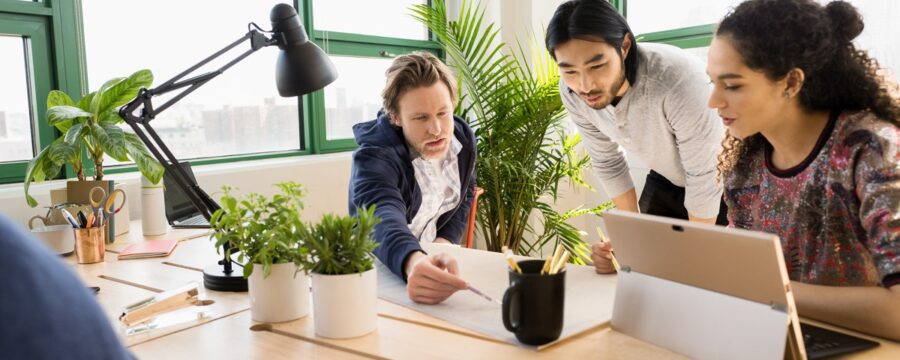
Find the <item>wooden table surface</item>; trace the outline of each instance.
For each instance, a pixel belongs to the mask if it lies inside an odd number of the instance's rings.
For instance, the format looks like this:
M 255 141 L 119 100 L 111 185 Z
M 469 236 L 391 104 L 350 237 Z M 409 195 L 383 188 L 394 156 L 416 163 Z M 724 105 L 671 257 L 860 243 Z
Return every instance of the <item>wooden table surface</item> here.
M 101 287 L 97 299 L 126 344 L 137 357 L 142 359 L 253 358 L 321 358 L 332 359 L 387 358 L 391 359 L 510 358 L 524 359 L 541 358 L 655 359 L 684 358 L 680 355 L 612 330 L 607 323 L 584 333 L 540 351 L 518 347 L 470 331 L 410 309 L 379 299 L 378 329 L 374 332 L 358 338 L 339 340 L 323 338 L 315 335 L 312 310 L 306 317 L 290 322 L 259 326 L 250 319 L 248 294 L 204 290 L 205 298 L 213 300 L 213 304 L 201 307 L 207 316 L 166 327 L 154 329 L 137 335 L 126 336 L 117 319 L 125 306 L 157 293 L 194 281 L 202 285 L 202 269 L 215 263 L 219 257 L 205 230 L 170 230 L 168 234 L 147 239 L 165 238 L 180 240 L 175 250 L 169 257 L 118 261 L 115 254 L 129 244 L 145 240 L 140 235 L 141 224 L 137 221 L 131 224 L 132 231 L 119 237 L 108 249 L 103 264 L 76 265 L 74 256 L 66 257 L 74 270 L 87 285 Z M 900 358 L 900 344 L 851 332 L 855 335 L 882 342 L 878 348 L 851 355 L 858 358 Z M 478 250 L 456 249 L 453 256 L 464 256 Z

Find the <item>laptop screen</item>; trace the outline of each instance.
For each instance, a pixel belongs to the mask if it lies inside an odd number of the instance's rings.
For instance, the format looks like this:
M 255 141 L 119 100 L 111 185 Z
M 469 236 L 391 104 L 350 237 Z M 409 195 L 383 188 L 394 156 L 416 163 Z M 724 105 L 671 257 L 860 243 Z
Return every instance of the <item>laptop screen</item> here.
M 172 174 L 166 172 L 164 176 L 164 182 L 165 190 L 164 195 L 166 216 L 170 224 L 178 220 L 183 220 L 200 214 L 199 209 L 191 202 L 189 197 L 184 193 L 178 185 Z M 189 161 L 179 163 L 193 183 L 196 183 L 196 179 L 193 173 Z

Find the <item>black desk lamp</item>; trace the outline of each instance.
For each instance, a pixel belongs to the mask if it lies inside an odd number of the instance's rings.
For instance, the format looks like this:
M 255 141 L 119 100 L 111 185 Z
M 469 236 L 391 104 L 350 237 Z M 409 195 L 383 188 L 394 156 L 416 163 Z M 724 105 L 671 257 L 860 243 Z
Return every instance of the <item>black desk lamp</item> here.
M 135 99 L 120 108 L 119 113 L 156 158 L 207 220 L 221 207 L 188 176 L 172 153 L 149 124 L 156 116 L 184 97 L 248 56 L 266 46 L 277 45 L 281 51 L 276 64 L 276 81 L 279 94 L 284 97 L 299 96 L 318 90 L 333 82 L 337 77 L 337 72 L 327 55 L 317 46 L 309 40 L 294 8 L 286 4 L 278 4 L 271 10 L 270 17 L 273 28 L 271 32 L 263 31 L 255 24 L 248 25 L 249 32 L 241 38 L 154 89 L 141 89 Z M 223 247 L 226 256 L 215 265 L 204 268 L 204 287 L 219 291 L 247 291 L 247 283 L 240 270 L 235 271 L 229 256 L 230 247 L 227 242 Z M 247 40 L 251 40 L 251 48 L 217 70 L 182 80 L 182 78 Z M 187 88 L 156 109 L 152 103 L 152 97 L 182 88 Z M 261 32 L 272 33 L 270 38 Z M 133 114 L 140 108 L 140 115 Z

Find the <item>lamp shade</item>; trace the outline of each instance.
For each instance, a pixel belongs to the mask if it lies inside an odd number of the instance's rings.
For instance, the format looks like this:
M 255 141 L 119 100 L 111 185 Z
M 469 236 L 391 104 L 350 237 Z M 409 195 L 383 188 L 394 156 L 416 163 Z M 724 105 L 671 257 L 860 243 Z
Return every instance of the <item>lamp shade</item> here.
M 270 18 L 280 51 L 276 64 L 276 82 L 279 94 L 284 97 L 303 95 L 323 88 L 337 79 L 337 72 L 333 64 L 325 52 L 312 42 L 308 38 L 296 11 L 292 6 L 285 4 L 277 4 L 271 11 Z

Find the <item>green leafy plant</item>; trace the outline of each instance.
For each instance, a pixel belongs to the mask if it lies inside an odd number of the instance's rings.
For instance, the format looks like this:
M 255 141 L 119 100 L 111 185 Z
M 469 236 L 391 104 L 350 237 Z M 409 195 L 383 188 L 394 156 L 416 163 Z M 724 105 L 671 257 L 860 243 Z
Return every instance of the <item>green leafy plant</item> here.
M 416 5 L 411 8 L 414 17 L 428 27 L 442 46 L 459 79 L 461 101 L 455 113 L 470 120 L 478 141 L 477 158 L 478 185 L 487 191 L 479 199 L 477 224 L 489 250 L 498 251 L 505 245 L 521 254 L 532 254 L 551 242 L 555 245 L 561 243 L 572 255 L 572 262 L 582 265 L 589 256 L 589 246 L 581 237 L 578 230 L 566 221 L 573 217 L 588 214 L 598 215 L 613 204 L 607 203 L 588 209 L 579 208 L 559 213 L 551 206 L 558 198 L 560 181 L 567 180 L 575 187 L 592 189 L 582 178 L 583 171 L 590 166 L 588 156 L 575 150 L 581 138 L 576 134 L 566 136 L 561 125 L 565 110 L 558 93 L 558 69 L 548 54 L 534 45 L 530 54 L 531 66 L 521 46 L 515 51 L 497 39 L 500 30 L 492 24 L 484 24 L 484 9 L 477 2 L 463 1 L 458 19 L 449 21 L 444 0 L 434 0 L 431 5 Z M 542 218 L 543 229 L 539 230 L 527 220 L 535 212 Z
M 94 167 L 95 180 L 103 180 L 103 159 L 105 154 L 118 161 L 134 161 L 142 174 L 156 184 L 162 177 L 164 169 L 149 152 L 137 135 L 125 132 L 118 126 L 125 121 L 118 113 L 118 108 L 135 98 L 141 88 L 147 88 L 152 84 L 153 76 L 150 70 L 139 70 L 127 78 L 115 78 L 104 83 L 100 89 L 83 97 L 76 103 L 64 92 L 57 90 L 50 91 L 47 98 L 47 122 L 60 132 L 61 136 L 40 152 L 28 165 L 24 185 L 27 203 L 32 207 L 37 206 L 37 201 L 28 194 L 31 181 L 39 182 L 56 177 L 65 164 L 71 164 L 78 180 L 86 180 L 82 156 L 87 154 Z
M 375 204 L 366 209 L 357 209 L 357 216 L 338 216 L 331 214 L 324 215 L 318 224 L 309 224 L 304 230 L 305 243 L 309 250 L 311 263 L 310 271 L 317 274 L 334 275 L 361 273 L 372 269 L 374 265 L 374 256 L 372 252 L 378 245 L 372 238 L 374 226 L 381 221 L 375 214 Z
M 211 227 L 217 231 L 210 237 L 215 238 L 217 249 L 221 249 L 225 243 L 229 243 L 229 249 L 225 257 L 230 261 L 233 252 L 239 251 L 238 261 L 245 264 L 243 274 L 245 278 L 250 276 L 254 270 L 254 264 L 261 264 L 265 277 L 270 275 L 272 264 L 295 263 L 299 270 L 309 270 L 308 250 L 303 245 L 303 236 L 306 229 L 299 216 L 303 207 L 302 198 L 305 192 L 301 184 L 293 182 L 275 183 L 281 193 L 269 198 L 256 193 L 251 193 L 240 199 L 232 195 L 232 188 L 225 186 L 223 190 L 224 194 L 220 199 L 221 209 L 215 211 L 210 220 Z

